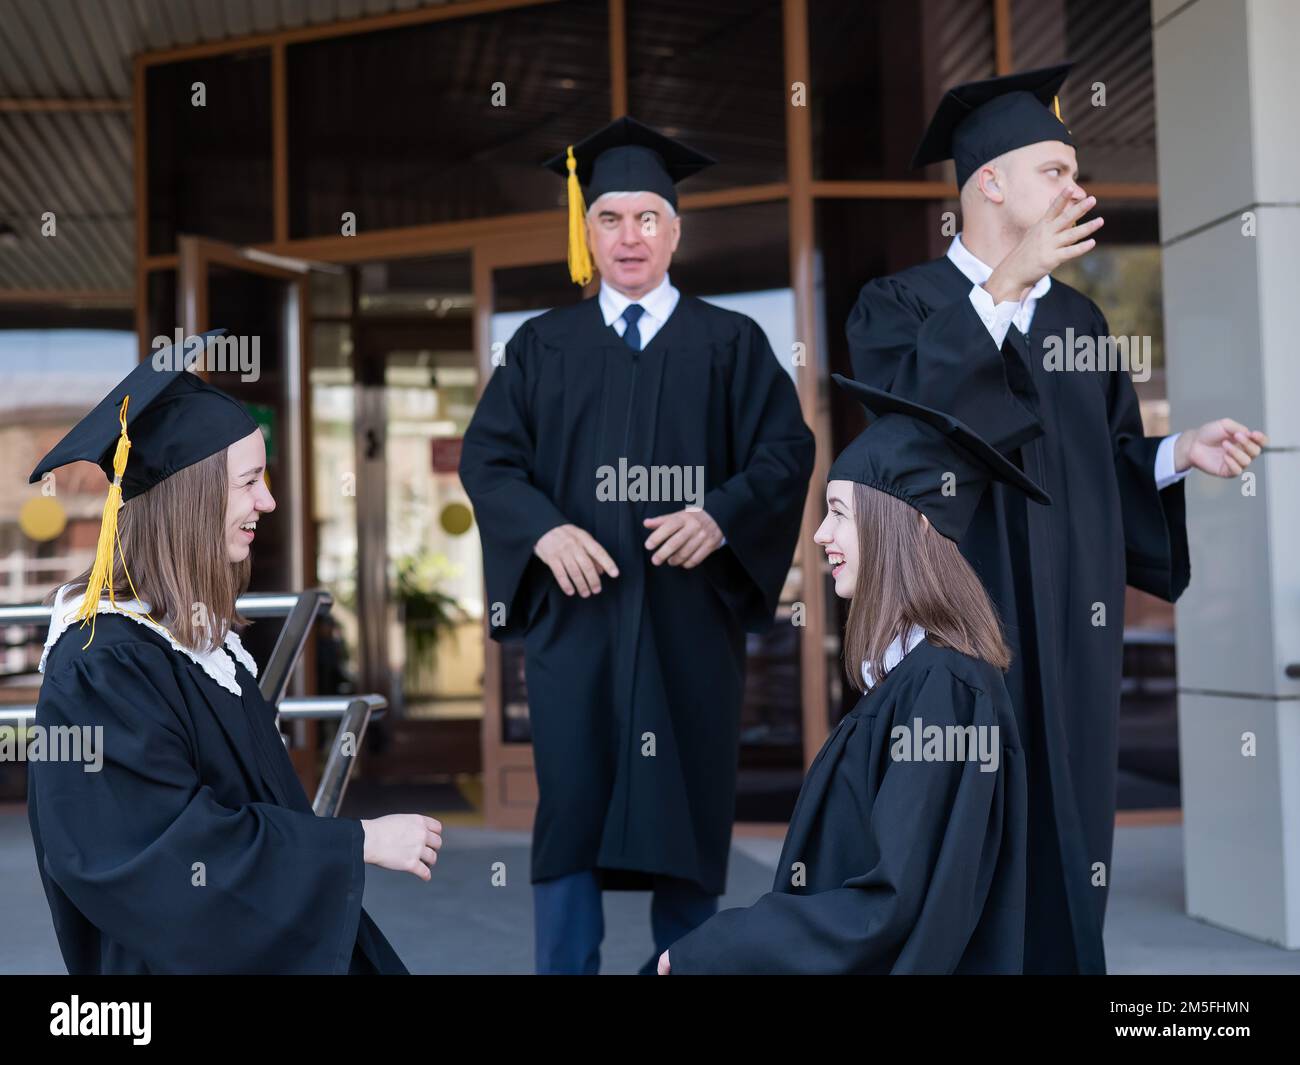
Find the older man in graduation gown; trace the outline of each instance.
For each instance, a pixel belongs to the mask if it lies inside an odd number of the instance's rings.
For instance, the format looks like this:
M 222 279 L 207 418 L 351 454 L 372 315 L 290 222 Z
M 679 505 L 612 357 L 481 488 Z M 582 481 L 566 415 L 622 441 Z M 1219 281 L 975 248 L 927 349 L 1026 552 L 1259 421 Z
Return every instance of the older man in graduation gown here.
M 602 279 L 598 297 L 528 320 L 509 342 L 466 432 L 460 472 L 481 529 L 492 637 L 522 638 L 539 793 L 532 853 L 538 972 L 598 971 L 602 888 L 653 888 L 651 915 L 656 949 L 644 969 L 652 973 L 658 952 L 711 915 L 724 888 L 734 808 L 739 718 L 745 669 L 745 634 L 770 626 L 795 545 L 815 450 L 791 380 L 753 320 L 676 291 L 666 273 L 680 234 L 675 184 L 713 161 L 625 117 L 547 164 L 569 181 L 571 271 L 580 284 L 590 279 L 587 240 Z
M 1173 602 L 1190 580 L 1181 478 L 1193 467 L 1224 477 L 1239 475 L 1266 439 L 1225 418 L 1163 440 L 1145 436 L 1128 363 L 1115 358 L 1105 317 L 1093 301 L 1049 275 L 1062 263 L 1091 251 L 1103 220 L 1080 221 L 1096 202 L 1077 185 L 1076 154 L 1056 97 L 1070 67 L 1066 65 L 955 87 L 945 96 L 917 152 L 914 166 L 954 158 L 965 226 L 944 257 L 865 285 L 846 327 L 856 379 L 949 411 L 1017 460 L 1057 501 L 1052 508 L 1025 507 L 1023 498 L 994 485 L 961 544 L 1002 616 L 1015 657 L 1008 681 L 1028 759 L 1030 794 L 1025 971 L 1104 973 L 1102 925 L 1111 870 L 1125 584 Z

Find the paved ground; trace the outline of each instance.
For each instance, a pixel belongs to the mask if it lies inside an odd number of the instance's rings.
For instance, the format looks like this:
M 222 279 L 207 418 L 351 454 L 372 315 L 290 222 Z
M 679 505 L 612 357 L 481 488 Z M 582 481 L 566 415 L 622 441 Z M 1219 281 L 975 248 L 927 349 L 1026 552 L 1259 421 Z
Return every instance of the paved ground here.
M 368 867 L 364 904 L 414 973 L 529 973 L 532 967 L 532 933 L 527 834 L 449 825 L 434 878 L 428 885 L 411 876 Z M 1300 952 L 1288 952 L 1192 920 L 1183 913 L 1180 826 L 1124 827 L 1116 830 L 1115 878 L 1106 935 L 1110 971 L 1117 973 L 1300 973 Z M 35 865 L 25 812 L 21 806 L 0 806 L 0 889 L 3 893 L 0 944 L 0 973 L 60 973 L 64 972 Z M 605 902 L 606 928 L 603 971 L 633 973 L 652 951 L 648 921 L 649 895 L 640 893 L 609 893 Z M 769 888 L 781 841 L 738 837 L 733 847 L 726 905 L 747 905 Z M 492 887 L 493 866 L 504 862 L 505 886 Z

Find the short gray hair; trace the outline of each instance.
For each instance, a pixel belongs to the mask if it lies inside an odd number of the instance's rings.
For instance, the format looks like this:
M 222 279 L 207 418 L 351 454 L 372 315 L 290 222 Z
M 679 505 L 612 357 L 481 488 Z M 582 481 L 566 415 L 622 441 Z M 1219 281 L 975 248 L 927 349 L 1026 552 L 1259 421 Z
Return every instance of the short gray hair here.
M 588 208 L 587 212 L 588 216 L 595 210 L 597 204 L 606 198 L 624 198 L 641 195 L 642 191 L 612 191 L 601 194 Z M 669 218 L 677 218 L 677 212 L 673 205 L 658 193 L 651 193 L 658 197 L 664 205 Z

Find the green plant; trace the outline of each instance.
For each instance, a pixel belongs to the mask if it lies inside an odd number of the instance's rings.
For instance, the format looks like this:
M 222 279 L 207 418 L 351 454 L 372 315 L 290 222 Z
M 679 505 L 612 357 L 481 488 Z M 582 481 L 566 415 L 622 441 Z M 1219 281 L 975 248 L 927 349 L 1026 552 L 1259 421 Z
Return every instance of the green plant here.
M 433 652 L 442 636 L 452 632 L 465 618 L 465 613 L 455 597 L 441 590 L 441 585 L 450 573 L 451 565 L 446 556 L 440 553 L 423 552 L 401 558 L 397 562 L 394 591 L 407 641 L 408 659 L 422 659 Z

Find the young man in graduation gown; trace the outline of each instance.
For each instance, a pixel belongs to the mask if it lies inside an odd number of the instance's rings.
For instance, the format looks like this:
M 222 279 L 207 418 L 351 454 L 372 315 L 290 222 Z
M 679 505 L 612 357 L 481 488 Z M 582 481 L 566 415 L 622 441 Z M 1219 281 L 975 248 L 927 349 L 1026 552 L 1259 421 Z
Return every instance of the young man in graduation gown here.
M 915 156 L 914 166 L 954 159 L 964 224 L 944 257 L 866 284 L 847 325 L 855 378 L 950 412 L 1018 461 L 1057 501 L 1053 508 L 1027 508 L 1021 496 L 994 485 L 961 545 L 999 609 L 1015 654 L 1008 682 L 1028 755 L 1030 799 L 1026 972 L 1104 972 L 1102 925 L 1111 870 L 1125 584 L 1174 601 L 1189 582 L 1182 479 L 1193 467 L 1221 477 L 1238 476 L 1267 440 L 1226 417 L 1161 440 L 1145 436 L 1128 367 L 1114 358 L 1105 316 L 1090 299 L 1050 276 L 1057 267 L 1092 250 L 1102 219 L 1081 220 L 1096 202 L 1077 183 L 1076 152 L 1055 98 L 1070 67 L 1064 65 L 955 87 L 946 94 Z
M 546 164 L 569 181 L 571 273 L 579 284 L 591 279 L 587 243 L 602 278 L 598 296 L 525 322 L 510 341 L 465 434 L 460 472 L 480 524 L 492 638 L 522 638 L 539 795 L 531 854 L 538 972 L 596 972 L 602 935 L 601 888 L 651 888 L 655 954 L 709 917 L 724 889 L 733 815 L 746 634 L 770 626 L 793 553 L 813 461 L 813 438 L 802 420 L 796 390 L 754 321 L 677 291 L 667 273 L 680 233 L 675 185 L 713 160 L 624 117 Z

